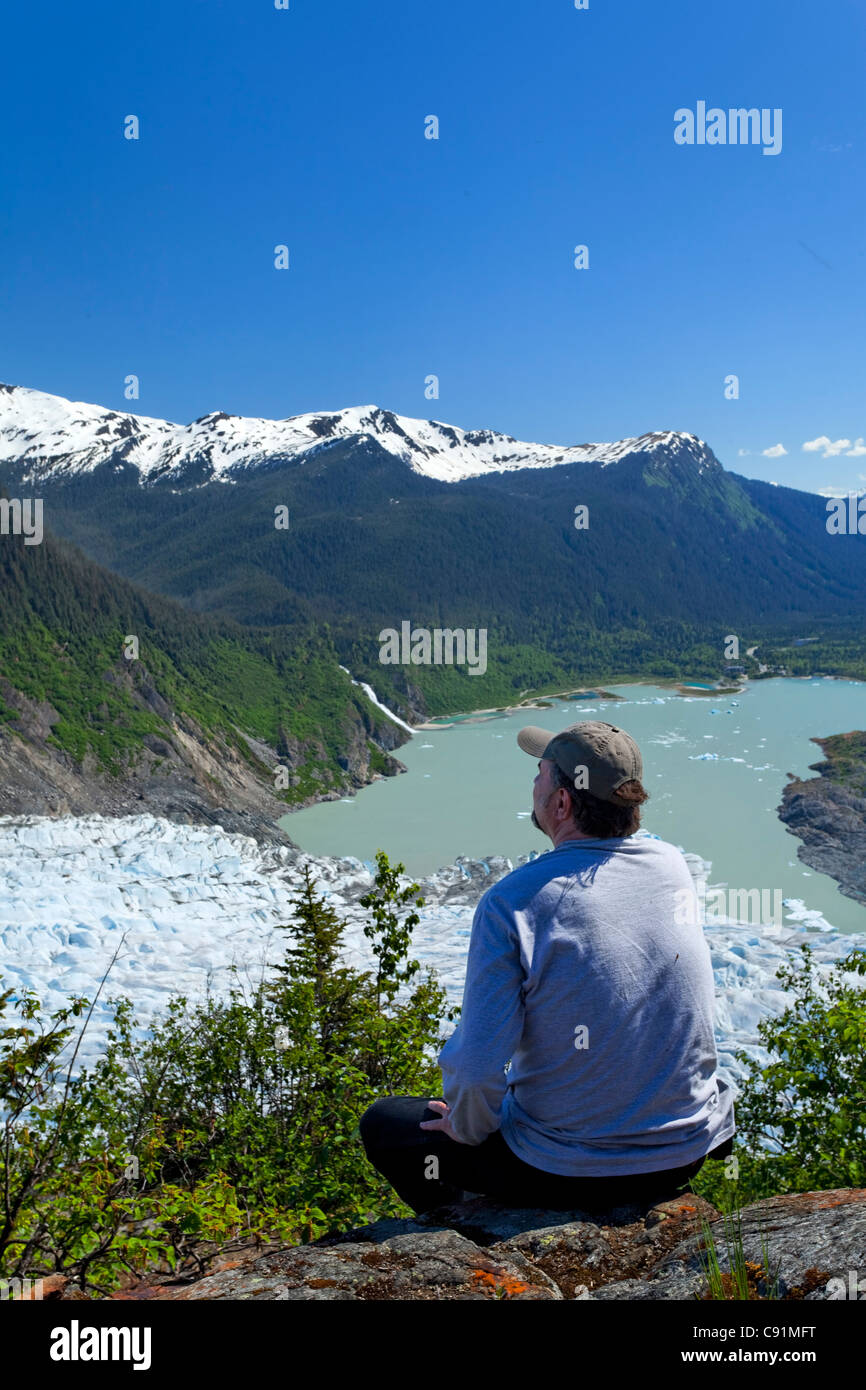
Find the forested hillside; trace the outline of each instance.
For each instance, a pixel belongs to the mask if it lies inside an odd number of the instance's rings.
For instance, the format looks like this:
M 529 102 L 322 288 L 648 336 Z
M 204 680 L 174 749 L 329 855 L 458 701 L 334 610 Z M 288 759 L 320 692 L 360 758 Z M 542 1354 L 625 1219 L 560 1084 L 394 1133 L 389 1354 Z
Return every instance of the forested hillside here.
M 543 691 L 630 675 L 717 678 L 723 671 L 724 638 L 732 632 L 746 645 L 784 646 L 798 635 L 820 636 L 822 644 L 790 656 L 838 673 L 857 674 L 865 659 L 859 624 L 866 581 L 866 550 L 857 536 L 829 536 L 822 498 L 729 475 L 707 449 L 700 460 L 681 442 L 602 466 L 587 461 L 442 483 L 413 471 L 373 439 L 362 436 L 204 486 L 143 485 L 136 469 L 121 460 L 76 477 L 42 480 L 47 522 L 105 565 L 195 611 L 219 613 L 259 630 L 251 645 L 289 662 L 289 688 L 299 671 L 288 653 L 322 648 L 375 687 L 406 718 L 513 702 L 528 690 Z M 379 631 L 407 622 L 420 626 L 487 630 L 487 671 L 471 675 L 466 667 L 380 665 Z M 575 507 L 586 507 L 585 525 L 577 528 Z M 276 736 L 272 702 L 268 737 Z M 306 690 L 315 705 L 325 694 Z
M 519 641 L 549 650 L 557 635 L 582 630 L 608 631 L 672 621 L 703 625 L 749 621 L 754 624 L 859 615 L 866 577 L 866 554 L 858 536 L 828 536 L 822 498 L 739 478 L 715 464 L 700 471 L 673 450 L 669 457 L 635 455 L 606 468 L 587 462 L 443 483 L 416 474 L 372 440 L 361 438 L 318 450 L 303 462 L 258 470 L 233 482 L 184 489 L 142 484 L 130 466 L 101 467 L 89 475 L 42 485 L 48 523 L 101 563 L 197 609 L 219 610 L 247 623 L 278 624 L 309 617 L 357 637 L 403 620 L 501 629 L 505 642 Z M 275 528 L 276 507 L 288 508 L 288 529 Z M 588 507 L 586 528 L 575 527 L 575 507 Z
M 364 784 L 371 772 L 394 770 L 385 750 L 403 741 L 405 734 L 375 708 L 341 670 L 323 633 L 297 622 L 291 630 L 245 628 L 228 619 L 194 616 L 172 601 L 146 593 L 88 561 L 70 546 L 47 535 L 41 545 L 26 546 L 20 536 L 3 536 L 0 546 L 0 737 L 7 771 L 4 809 L 15 809 L 14 787 L 8 783 L 9 762 L 30 750 L 33 774 L 58 775 L 66 801 L 75 801 L 76 771 L 109 787 L 143 779 L 151 790 L 191 777 L 202 799 L 228 806 L 259 788 L 261 804 L 279 815 L 279 806 Z

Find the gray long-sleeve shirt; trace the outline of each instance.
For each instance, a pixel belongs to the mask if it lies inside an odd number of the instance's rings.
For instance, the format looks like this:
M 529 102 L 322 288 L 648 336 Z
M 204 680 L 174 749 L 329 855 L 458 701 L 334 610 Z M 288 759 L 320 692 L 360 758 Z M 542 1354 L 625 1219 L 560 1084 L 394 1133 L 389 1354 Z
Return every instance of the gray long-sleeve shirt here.
M 438 1058 L 455 1134 L 476 1146 L 497 1128 L 516 1155 L 531 1165 L 559 1175 L 611 1176 L 680 1167 L 706 1154 L 734 1133 L 733 1092 L 718 1074 L 714 1031 L 714 984 L 709 949 L 697 916 L 697 899 L 689 869 L 679 849 L 657 838 L 641 834 L 617 839 L 570 840 L 507 875 L 484 894 L 475 912 L 470 942 L 461 1019 Z

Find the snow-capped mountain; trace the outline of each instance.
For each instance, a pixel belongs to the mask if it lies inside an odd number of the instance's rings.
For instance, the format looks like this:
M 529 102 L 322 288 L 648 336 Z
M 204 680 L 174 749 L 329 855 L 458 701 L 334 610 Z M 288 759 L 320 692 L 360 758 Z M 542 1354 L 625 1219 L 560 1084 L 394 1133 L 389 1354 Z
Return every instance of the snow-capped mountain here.
M 180 479 L 194 469 L 199 480 L 231 482 L 238 473 L 288 461 L 301 462 L 310 452 L 340 441 L 368 437 L 423 476 L 450 483 L 482 475 L 580 462 L 597 463 L 603 467 L 631 455 L 675 452 L 692 460 L 698 473 L 720 466 L 708 446 L 694 434 L 672 431 L 654 432 L 613 442 L 563 446 L 523 442 L 490 430 L 469 431 L 437 421 L 409 418 L 373 405 L 352 407 L 334 412 L 312 412 L 277 421 L 212 412 L 186 425 L 140 415 L 119 412 L 24 387 L 0 384 L 0 461 L 23 465 L 26 481 L 88 473 L 107 463 L 133 465 L 143 483 Z

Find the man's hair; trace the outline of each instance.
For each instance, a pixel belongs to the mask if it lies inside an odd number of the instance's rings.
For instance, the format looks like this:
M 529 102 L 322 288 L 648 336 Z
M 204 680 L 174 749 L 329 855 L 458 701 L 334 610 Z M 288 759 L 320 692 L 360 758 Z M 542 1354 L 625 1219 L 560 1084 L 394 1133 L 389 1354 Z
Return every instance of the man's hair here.
M 617 799 L 612 801 L 602 800 L 584 789 L 577 789 L 572 778 L 554 762 L 552 778 L 554 787 L 569 791 L 573 816 L 578 828 L 585 834 L 595 838 L 615 838 L 631 836 L 640 828 L 640 806 L 649 799 L 649 794 L 638 780 L 632 780 L 622 784 L 612 795 Z

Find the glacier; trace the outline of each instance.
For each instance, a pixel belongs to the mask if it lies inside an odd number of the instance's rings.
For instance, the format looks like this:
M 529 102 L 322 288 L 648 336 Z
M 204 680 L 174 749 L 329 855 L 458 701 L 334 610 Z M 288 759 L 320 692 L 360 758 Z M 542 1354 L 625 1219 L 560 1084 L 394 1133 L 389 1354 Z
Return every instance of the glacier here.
M 159 1016 L 174 993 L 192 1001 L 242 985 L 252 987 L 282 959 L 288 939 L 280 924 L 290 924 L 305 865 L 309 865 L 319 890 L 345 921 L 345 963 L 368 969 L 374 964 L 358 899 L 373 883 L 373 866 L 354 858 L 321 858 L 279 843 L 268 844 L 209 825 L 184 825 L 147 815 L 118 818 L 91 816 L 58 818 L 30 816 L 0 818 L 0 971 L 5 989 L 36 991 L 47 1013 L 65 1005 L 72 993 L 92 998 L 115 952 L 120 948 L 79 1051 L 76 1067 L 92 1065 L 104 1048 L 113 997 L 131 997 L 142 1028 Z M 788 1000 L 774 972 L 799 942 L 808 941 L 822 970 L 865 939 L 840 933 L 797 900 L 787 899 L 785 923 L 754 926 L 723 919 L 704 922 L 716 981 L 716 1032 L 720 1071 L 736 1084 L 744 1069 L 733 1055 L 738 1048 L 767 1063 L 756 1029 L 761 1018 L 782 1012 Z M 451 1002 L 460 1004 L 473 911 L 484 889 L 520 862 L 495 855 L 482 860 L 464 858 L 418 880 L 425 903 L 413 938 L 412 955 L 437 971 Z M 711 863 L 684 850 L 695 883 L 708 883 Z

